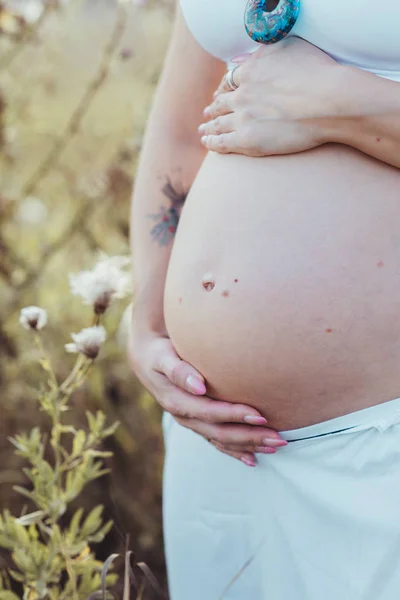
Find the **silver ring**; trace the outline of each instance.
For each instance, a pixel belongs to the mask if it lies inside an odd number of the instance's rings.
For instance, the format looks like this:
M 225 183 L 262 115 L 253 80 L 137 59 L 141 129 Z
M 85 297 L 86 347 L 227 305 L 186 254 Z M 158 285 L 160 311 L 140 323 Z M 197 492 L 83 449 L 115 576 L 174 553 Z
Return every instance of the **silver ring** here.
M 234 68 L 229 70 L 226 74 L 226 82 L 228 87 L 231 91 L 235 91 L 239 86 L 235 83 L 234 78 L 234 74 L 235 70 L 240 66 L 238 65 L 237 64 Z

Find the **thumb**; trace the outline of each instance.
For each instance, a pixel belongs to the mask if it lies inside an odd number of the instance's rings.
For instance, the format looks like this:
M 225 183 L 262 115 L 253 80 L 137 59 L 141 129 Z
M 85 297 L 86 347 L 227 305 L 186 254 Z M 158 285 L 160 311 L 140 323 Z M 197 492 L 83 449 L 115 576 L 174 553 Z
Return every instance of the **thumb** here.
M 160 355 L 156 369 L 157 371 L 162 373 L 175 385 L 195 395 L 204 395 L 206 392 L 206 388 L 203 376 L 190 364 L 180 359 L 171 343 L 169 342 L 167 347 L 165 347 Z

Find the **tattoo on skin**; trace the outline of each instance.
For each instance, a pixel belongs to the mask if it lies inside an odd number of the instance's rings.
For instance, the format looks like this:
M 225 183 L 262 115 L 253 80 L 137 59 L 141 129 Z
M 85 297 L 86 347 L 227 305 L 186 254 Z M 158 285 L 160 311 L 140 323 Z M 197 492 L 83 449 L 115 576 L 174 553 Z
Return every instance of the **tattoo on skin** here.
M 187 192 L 174 186 L 169 178 L 166 178 L 166 182 L 162 188 L 162 192 L 170 202 L 168 207 L 162 206 L 157 214 L 148 215 L 155 223 L 150 233 L 151 237 L 161 246 L 168 246 L 173 239 L 177 228 L 182 207 L 187 196 Z

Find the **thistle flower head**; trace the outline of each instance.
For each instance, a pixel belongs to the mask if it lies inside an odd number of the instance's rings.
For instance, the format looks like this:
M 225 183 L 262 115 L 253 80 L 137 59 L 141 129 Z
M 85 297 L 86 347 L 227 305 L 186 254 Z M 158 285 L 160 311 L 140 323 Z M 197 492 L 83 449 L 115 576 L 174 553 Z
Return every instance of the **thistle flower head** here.
M 29 196 L 20 202 L 17 213 L 17 218 L 22 224 L 27 225 L 38 225 L 42 223 L 47 219 L 48 215 L 48 211 L 45 205 L 42 200 L 33 196 Z
M 66 351 L 72 353 L 83 353 L 87 358 L 94 359 L 98 356 L 101 344 L 106 340 L 106 332 L 103 326 L 92 326 L 94 327 L 84 328 L 78 333 L 72 333 L 71 336 L 73 340 L 73 343 L 64 344 Z
M 83 271 L 75 275 L 70 274 L 70 286 L 72 294 L 81 296 L 85 304 L 92 305 L 96 314 L 103 314 L 114 300 L 119 298 L 123 298 L 129 293 L 130 287 L 130 277 L 127 272 L 123 270 L 130 262 L 129 258 L 122 256 L 109 257 L 103 253 L 95 266 L 91 271 Z
M 39 307 L 35 306 L 29 306 L 22 309 L 20 315 L 19 321 L 24 328 L 30 330 L 39 330 L 43 328 L 47 323 L 47 312 L 43 309 Z

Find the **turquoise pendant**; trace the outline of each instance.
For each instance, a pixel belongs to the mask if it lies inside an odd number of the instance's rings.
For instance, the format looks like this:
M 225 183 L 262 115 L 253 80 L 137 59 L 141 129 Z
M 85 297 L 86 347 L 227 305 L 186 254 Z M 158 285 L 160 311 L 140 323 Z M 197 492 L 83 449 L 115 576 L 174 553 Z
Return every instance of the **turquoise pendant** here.
M 300 0 L 280 0 L 275 9 L 271 11 L 267 11 L 267 0 L 248 0 L 244 17 L 245 27 L 248 34 L 254 41 L 265 44 L 272 44 L 277 42 L 284 38 L 290 32 L 297 20 L 300 8 Z

